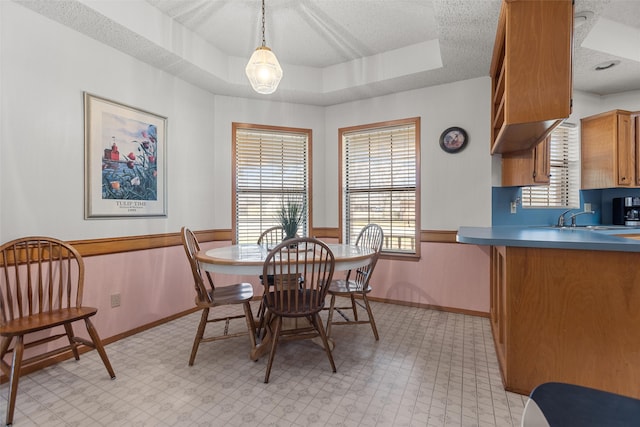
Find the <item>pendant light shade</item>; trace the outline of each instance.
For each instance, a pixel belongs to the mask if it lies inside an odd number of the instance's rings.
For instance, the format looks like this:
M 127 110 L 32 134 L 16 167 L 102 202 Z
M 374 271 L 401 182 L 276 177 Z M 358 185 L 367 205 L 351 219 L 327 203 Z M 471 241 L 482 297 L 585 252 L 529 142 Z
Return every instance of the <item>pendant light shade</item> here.
M 250 59 L 245 69 L 246 74 L 254 90 L 259 93 L 264 94 L 271 94 L 276 90 L 283 75 L 282 69 L 274 53 L 266 46 L 265 39 L 265 7 L 264 0 L 262 0 L 262 45 L 255 50 Z
M 283 75 L 282 69 L 274 53 L 267 46 L 261 46 L 256 49 L 252 55 L 245 69 L 247 76 L 254 90 L 259 93 L 264 94 L 271 94 L 276 90 Z

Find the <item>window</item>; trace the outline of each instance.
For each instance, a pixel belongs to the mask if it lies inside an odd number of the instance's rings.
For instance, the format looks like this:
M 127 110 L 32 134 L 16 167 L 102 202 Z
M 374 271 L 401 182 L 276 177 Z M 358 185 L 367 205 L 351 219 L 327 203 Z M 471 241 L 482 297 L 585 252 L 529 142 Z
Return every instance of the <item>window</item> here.
M 290 199 L 301 200 L 307 208 L 303 223 L 297 234 L 307 236 L 311 212 L 309 186 L 310 174 L 311 130 L 233 123 L 232 129 L 233 147 L 234 204 L 235 212 L 234 217 L 235 243 L 256 243 L 262 231 L 279 224 L 276 216 L 283 203 Z
M 550 183 L 547 185 L 527 187 L 522 187 L 522 206 L 530 208 L 542 208 L 546 207 L 559 208 L 575 208 L 580 206 L 579 199 L 579 175 L 580 171 L 578 133 L 576 126 L 569 123 L 563 123 L 552 131 L 550 145 Z
M 376 223 L 381 226 L 384 232 L 383 252 L 404 255 L 419 255 L 419 176 L 420 118 L 414 118 L 339 129 L 341 183 L 341 219 L 342 235 L 344 243 L 355 243 L 360 230 L 369 223 Z

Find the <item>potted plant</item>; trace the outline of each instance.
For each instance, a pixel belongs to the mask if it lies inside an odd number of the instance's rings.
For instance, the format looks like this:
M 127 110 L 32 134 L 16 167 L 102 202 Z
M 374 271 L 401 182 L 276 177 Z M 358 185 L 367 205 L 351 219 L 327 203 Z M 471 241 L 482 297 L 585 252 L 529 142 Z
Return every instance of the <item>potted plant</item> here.
M 296 200 L 290 197 L 285 200 L 283 200 L 279 212 L 278 210 L 277 218 L 284 231 L 284 240 L 295 238 L 298 230 L 299 225 L 303 222 L 306 209 L 305 210 L 305 205 L 302 200 Z

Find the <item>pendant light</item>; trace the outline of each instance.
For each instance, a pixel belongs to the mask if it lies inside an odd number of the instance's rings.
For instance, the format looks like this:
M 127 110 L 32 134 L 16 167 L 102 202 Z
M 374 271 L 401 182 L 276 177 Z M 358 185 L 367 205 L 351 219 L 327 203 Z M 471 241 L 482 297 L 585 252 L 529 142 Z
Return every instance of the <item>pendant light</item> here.
M 254 90 L 259 93 L 264 94 L 271 94 L 276 90 L 283 74 L 282 69 L 274 53 L 265 44 L 265 2 L 262 0 L 262 45 L 255 50 L 248 63 L 245 70 L 248 78 Z

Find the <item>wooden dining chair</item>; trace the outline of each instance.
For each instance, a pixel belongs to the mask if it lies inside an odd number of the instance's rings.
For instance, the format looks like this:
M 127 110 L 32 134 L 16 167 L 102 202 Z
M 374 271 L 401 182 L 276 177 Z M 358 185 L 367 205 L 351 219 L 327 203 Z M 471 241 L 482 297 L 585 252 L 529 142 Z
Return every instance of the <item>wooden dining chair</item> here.
M 250 302 L 253 297 L 253 288 L 251 284 L 245 283 L 216 287 L 209 272 L 201 269 L 200 264 L 195 256 L 200 249 L 199 243 L 194 233 L 186 227 L 182 227 L 181 234 L 183 246 L 191 268 L 196 292 L 195 305 L 202 310 L 201 317 L 194 341 L 189 361 L 189 366 L 193 366 L 200 343 L 216 341 L 240 336 L 249 335 L 252 350 L 256 346 L 255 329 L 255 323 L 250 306 Z M 232 315 L 221 317 L 209 318 L 210 310 L 217 306 L 242 304 L 244 314 Z M 231 319 L 246 318 L 247 331 L 232 333 L 228 332 Z M 207 323 L 225 322 L 223 334 L 204 336 Z
M 331 336 L 332 325 L 370 324 L 375 338 L 379 341 L 379 337 L 373 314 L 367 296 L 371 291 L 370 280 L 382 248 L 384 237 L 382 228 L 376 224 L 369 224 L 362 229 L 356 241 L 356 246 L 373 249 L 375 254 L 369 264 L 354 270 L 348 271 L 346 278 L 332 281 L 327 292 L 331 295 L 327 327 L 327 335 Z M 336 297 L 346 297 L 350 299 L 350 306 L 336 306 Z M 359 319 L 357 310 L 358 306 L 365 309 L 369 317 L 365 320 Z M 353 319 L 349 318 L 343 310 L 352 310 Z M 334 320 L 335 311 L 341 316 L 342 320 Z M 359 302 L 356 297 L 362 298 L 363 303 Z
M 257 241 L 257 244 L 265 247 L 268 251 L 272 249 L 283 241 L 285 234 L 284 228 L 281 226 L 273 226 L 262 232 Z M 258 310 L 257 317 L 258 321 L 257 330 L 257 335 L 260 336 L 264 326 L 265 305 L 263 299 Z M 267 278 L 267 282 L 270 287 L 273 283 L 273 276 L 269 275 Z M 263 283 L 263 275 L 258 276 L 262 285 Z
M 326 244 L 316 239 L 307 237 L 287 240 L 274 248 L 266 257 L 263 267 L 263 276 L 273 275 L 274 279 L 273 287 L 263 282 L 267 313 L 265 326 L 270 331 L 267 335 L 271 337 L 271 348 L 264 381 L 268 383 L 277 346 L 280 339 L 308 339 L 320 336 L 333 371 L 337 372 L 323 323 L 318 313 L 324 308 L 326 294 L 335 269 L 335 259 L 333 253 Z M 301 325 L 297 324 L 289 328 L 283 328 L 283 319 L 299 319 L 301 318 L 308 320 Z
M 258 239 L 257 244 L 265 246 L 270 250 L 282 242 L 285 236 L 284 228 L 281 226 L 275 226 L 269 228 L 263 232 Z
M 12 425 L 19 380 L 22 371 L 46 359 L 71 351 L 75 359 L 79 360 L 79 349 L 81 345 L 96 349 L 111 378 L 116 377 L 98 333 L 90 318 L 97 313 L 97 308 L 82 306 L 84 279 L 84 263 L 81 256 L 74 247 L 62 241 L 48 237 L 27 237 L 14 240 L 0 246 L 0 368 L 9 380 L 9 394 L 7 402 L 6 425 Z M 72 324 L 80 320 L 84 321 L 90 339 L 75 336 Z M 55 348 L 40 346 L 65 337 L 69 343 Z M 33 350 L 29 358 L 23 359 L 24 350 L 36 347 L 41 351 Z M 12 353 L 11 364 L 4 357 Z M 25 336 L 32 337 L 25 343 Z M 42 334 L 46 330 L 50 330 L 48 335 Z M 36 337 L 29 335 L 40 332 Z

